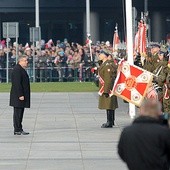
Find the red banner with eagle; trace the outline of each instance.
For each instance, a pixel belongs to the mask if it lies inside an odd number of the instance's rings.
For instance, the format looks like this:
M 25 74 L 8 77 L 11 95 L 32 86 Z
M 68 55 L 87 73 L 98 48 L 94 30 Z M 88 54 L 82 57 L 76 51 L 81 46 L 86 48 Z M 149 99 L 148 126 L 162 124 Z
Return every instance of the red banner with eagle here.
M 151 86 L 153 78 L 153 74 L 141 68 L 134 65 L 130 65 L 127 61 L 121 61 L 119 68 L 118 74 L 115 81 L 113 88 L 112 93 L 113 94 L 127 101 L 136 105 L 136 106 L 140 106 L 146 94 L 149 87 Z

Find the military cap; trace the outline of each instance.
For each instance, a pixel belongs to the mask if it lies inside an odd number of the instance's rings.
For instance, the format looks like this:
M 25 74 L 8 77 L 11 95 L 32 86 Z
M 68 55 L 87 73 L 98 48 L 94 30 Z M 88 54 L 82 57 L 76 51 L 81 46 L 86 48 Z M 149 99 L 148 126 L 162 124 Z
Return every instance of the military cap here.
M 167 51 L 166 47 L 162 46 L 161 45 L 159 53 L 162 54 L 168 53 L 167 52 Z
M 154 42 L 150 43 L 149 47 L 152 48 L 160 48 L 161 47 L 159 43 L 155 43 Z
M 101 51 L 100 49 L 100 54 L 103 54 L 108 57 L 110 55 L 108 51 L 106 49 L 102 49 Z

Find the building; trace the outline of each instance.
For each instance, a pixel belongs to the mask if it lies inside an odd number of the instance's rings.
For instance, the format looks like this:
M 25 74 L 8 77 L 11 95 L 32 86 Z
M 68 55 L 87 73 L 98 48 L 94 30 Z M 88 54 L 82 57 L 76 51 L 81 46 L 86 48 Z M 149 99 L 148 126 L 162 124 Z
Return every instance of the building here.
M 52 38 L 54 42 L 57 40 L 63 41 L 64 38 L 67 38 L 71 42 L 76 42 L 83 43 L 85 39 L 86 35 L 86 19 L 85 14 L 86 8 L 86 0 L 40 0 L 40 23 L 42 35 L 42 39 L 48 40 Z M 94 42 L 98 40 L 103 41 L 112 41 L 115 24 L 118 23 L 119 34 L 122 40 L 125 38 L 125 31 L 126 33 L 125 24 L 125 7 L 124 0 L 91 0 L 91 34 Z M 29 42 L 29 27 L 35 27 L 35 0 L 1 0 L 0 7 L 1 36 L 3 39 L 2 28 L 2 22 L 19 22 L 19 42 L 24 43 Z M 170 32 L 170 0 L 149 0 L 148 4 L 150 27 L 150 39 L 153 41 L 160 41 L 165 39 L 167 33 Z M 133 6 L 137 9 L 137 14 L 136 21 L 140 19 L 140 15 L 144 8 L 144 0 L 133 0 Z

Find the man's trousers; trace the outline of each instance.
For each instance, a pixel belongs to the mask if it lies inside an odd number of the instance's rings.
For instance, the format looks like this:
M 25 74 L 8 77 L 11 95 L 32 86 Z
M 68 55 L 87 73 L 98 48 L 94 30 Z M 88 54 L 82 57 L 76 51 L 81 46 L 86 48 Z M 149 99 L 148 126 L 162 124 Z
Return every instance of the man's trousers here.
M 24 108 L 20 107 L 14 107 L 13 122 L 14 128 L 14 132 L 19 132 L 23 131 L 22 127 L 22 123 L 24 111 Z

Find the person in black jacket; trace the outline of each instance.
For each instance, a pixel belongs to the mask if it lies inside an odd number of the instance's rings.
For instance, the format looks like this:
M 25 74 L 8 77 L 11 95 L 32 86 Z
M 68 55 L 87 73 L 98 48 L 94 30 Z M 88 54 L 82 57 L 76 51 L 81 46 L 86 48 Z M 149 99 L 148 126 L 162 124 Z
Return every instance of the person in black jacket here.
M 30 84 L 28 75 L 25 69 L 27 66 L 28 65 L 27 56 L 21 56 L 18 58 L 18 62 L 17 64 L 12 71 L 11 80 L 12 85 L 10 93 L 10 106 L 13 106 L 14 108 L 13 119 L 14 131 L 14 135 L 27 135 L 30 133 L 23 131 L 22 125 L 22 121 L 25 107 L 26 108 L 30 108 Z
M 159 118 L 159 116 L 161 112 L 161 107 L 159 101 L 148 100 L 143 103 L 143 104 L 140 108 L 140 116 L 134 120 L 134 122 L 130 126 L 125 128 L 122 132 L 118 145 L 118 153 L 123 161 L 127 164 L 129 170 L 169 170 L 170 164 L 169 157 L 170 159 L 170 130 L 168 127 L 161 125 Z

